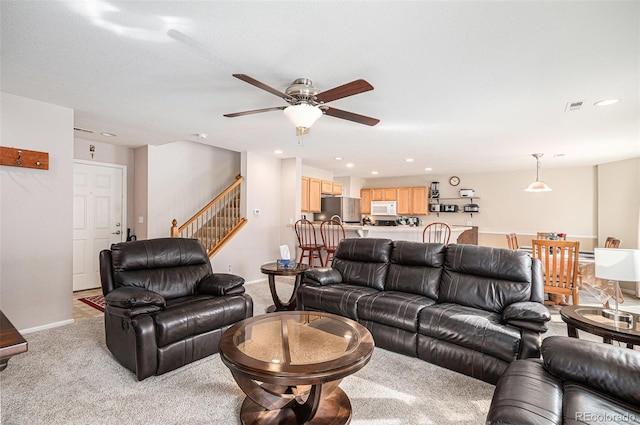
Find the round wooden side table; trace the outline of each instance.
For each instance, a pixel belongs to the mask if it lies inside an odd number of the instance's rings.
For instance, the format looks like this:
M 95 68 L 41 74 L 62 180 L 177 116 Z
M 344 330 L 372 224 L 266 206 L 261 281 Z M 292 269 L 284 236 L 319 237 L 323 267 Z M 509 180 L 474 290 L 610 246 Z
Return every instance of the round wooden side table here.
M 611 344 L 613 340 L 619 341 L 627 344 L 627 347 L 632 349 L 634 345 L 640 345 L 640 315 L 633 313 L 633 323 L 630 327 L 622 323 L 618 323 L 613 320 L 602 316 L 602 307 L 581 306 L 566 306 L 561 308 L 560 313 L 562 319 L 567 325 L 568 336 L 578 338 L 578 329 L 599 336 L 603 337 L 603 342 Z
M 274 304 L 267 309 L 268 314 L 275 311 L 288 311 L 295 310 L 296 306 L 296 294 L 304 272 L 311 267 L 309 265 L 300 263 L 292 263 L 285 267 L 277 262 L 272 262 L 261 265 L 261 273 L 268 275 L 268 279 L 270 290 Z M 275 276 L 295 276 L 294 287 L 290 299 L 284 303 L 277 294 L 275 283 Z

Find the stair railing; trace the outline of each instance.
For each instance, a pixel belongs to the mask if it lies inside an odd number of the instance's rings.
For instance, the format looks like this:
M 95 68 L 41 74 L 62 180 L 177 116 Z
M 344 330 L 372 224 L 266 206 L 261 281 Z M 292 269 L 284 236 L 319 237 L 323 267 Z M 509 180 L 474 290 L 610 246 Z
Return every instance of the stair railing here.
M 244 180 L 242 176 L 237 176 L 235 181 L 208 204 L 182 225 L 178 228 L 176 219 L 172 220 L 171 237 L 195 238 L 201 241 L 210 257 L 220 250 L 247 221 L 241 214 L 241 184 Z

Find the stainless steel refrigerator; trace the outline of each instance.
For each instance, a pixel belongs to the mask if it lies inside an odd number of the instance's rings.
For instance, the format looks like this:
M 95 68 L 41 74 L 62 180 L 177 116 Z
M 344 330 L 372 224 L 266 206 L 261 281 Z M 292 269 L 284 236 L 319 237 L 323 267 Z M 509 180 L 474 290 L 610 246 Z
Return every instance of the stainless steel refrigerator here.
M 337 197 L 326 197 L 321 199 L 321 212 L 314 215 L 315 220 L 319 221 L 331 219 L 331 217 L 335 215 L 339 216 L 343 223 L 361 223 L 361 198 Z

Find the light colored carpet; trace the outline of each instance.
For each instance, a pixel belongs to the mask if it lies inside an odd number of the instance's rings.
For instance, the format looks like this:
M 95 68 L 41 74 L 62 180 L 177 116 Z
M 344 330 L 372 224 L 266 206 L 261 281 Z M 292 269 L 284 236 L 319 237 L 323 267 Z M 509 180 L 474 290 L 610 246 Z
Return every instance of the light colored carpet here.
M 244 395 L 217 354 L 166 374 L 138 382 L 133 374 L 116 362 L 106 348 L 102 317 L 74 322 L 70 325 L 28 334 L 29 351 L 11 359 L 7 368 L 0 375 L 1 403 L 1 421 L 3 425 L 24 424 L 213 424 L 238 424 L 239 411 Z M 491 385 L 419 360 L 376 348 L 370 363 L 357 373 L 344 379 L 341 386 L 351 400 L 353 408 L 353 425 L 373 424 L 483 424 L 494 389 Z M 247 291 L 254 299 L 256 315 L 263 313 L 272 300 L 266 282 L 247 283 Z M 567 334 L 563 324 L 554 322 L 549 334 Z M 286 283 L 280 283 L 284 290 L 288 289 Z

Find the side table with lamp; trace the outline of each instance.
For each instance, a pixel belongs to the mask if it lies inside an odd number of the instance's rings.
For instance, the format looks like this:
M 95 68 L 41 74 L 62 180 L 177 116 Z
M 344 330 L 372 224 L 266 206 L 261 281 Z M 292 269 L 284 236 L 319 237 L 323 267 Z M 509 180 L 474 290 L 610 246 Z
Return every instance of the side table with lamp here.
M 604 343 L 610 343 L 614 340 L 626 343 L 628 348 L 632 349 L 634 345 L 640 345 L 640 314 L 619 311 L 618 296 L 615 296 L 614 309 L 578 305 L 563 307 L 560 311 L 561 318 L 567 325 L 568 336 L 578 338 L 577 329 L 602 337 Z M 615 281 L 616 295 L 619 295 L 619 281 L 640 281 L 640 250 L 604 248 L 595 248 L 594 252 L 595 256 L 595 274 L 598 278 Z

